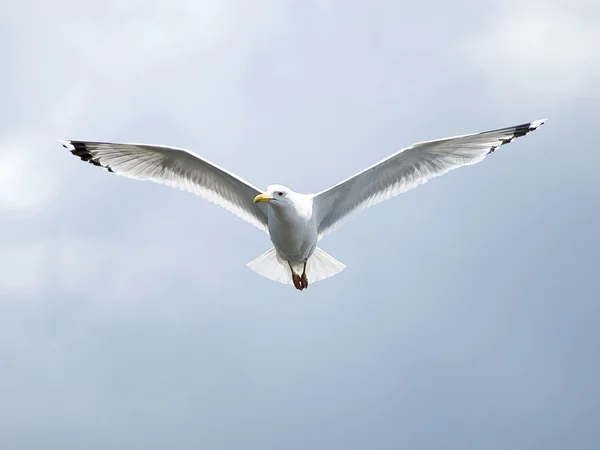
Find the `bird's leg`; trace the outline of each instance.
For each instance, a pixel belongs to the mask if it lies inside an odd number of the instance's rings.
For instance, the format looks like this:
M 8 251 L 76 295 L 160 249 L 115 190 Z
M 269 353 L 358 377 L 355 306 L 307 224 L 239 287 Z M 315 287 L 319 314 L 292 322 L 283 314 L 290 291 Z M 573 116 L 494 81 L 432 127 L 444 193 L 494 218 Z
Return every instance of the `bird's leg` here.
M 291 271 L 293 284 L 294 284 L 295 288 L 299 290 L 303 290 L 304 288 L 302 278 L 297 274 L 294 271 L 291 264 L 288 262 Z
M 303 271 L 301 277 L 302 282 L 304 286 L 304 288 L 307 288 L 309 284 L 308 281 L 307 274 L 306 276 L 306 271 L 307 261 L 305 261 L 303 267 Z

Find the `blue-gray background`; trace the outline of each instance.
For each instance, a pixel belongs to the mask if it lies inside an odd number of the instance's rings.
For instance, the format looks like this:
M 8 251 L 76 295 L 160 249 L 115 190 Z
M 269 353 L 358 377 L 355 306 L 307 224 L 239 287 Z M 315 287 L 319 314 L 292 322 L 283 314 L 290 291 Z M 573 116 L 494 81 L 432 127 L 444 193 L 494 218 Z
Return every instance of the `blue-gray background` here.
M 600 6 L 597 1 L 388 2 L 195 0 L 166 2 L 8 2 L 0 18 L 1 87 L 0 138 L 0 447 L 5 450 L 56 449 L 401 449 L 596 449 L 599 440 L 600 390 L 598 264 L 600 204 L 597 133 L 600 110 Z M 414 142 L 501 127 L 547 117 L 549 122 L 537 131 L 502 148 L 479 165 L 460 169 L 358 215 L 320 244 L 348 267 L 343 273 L 300 292 L 258 276 L 244 266 L 270 246 L 266 236 L 224 210 L 180 191 L 114 176 L 78 161 L 56 143 L 57 138 L 156 143 L 186 147 L 262 187 L 279 181 L 302 193 L 320 190 Z

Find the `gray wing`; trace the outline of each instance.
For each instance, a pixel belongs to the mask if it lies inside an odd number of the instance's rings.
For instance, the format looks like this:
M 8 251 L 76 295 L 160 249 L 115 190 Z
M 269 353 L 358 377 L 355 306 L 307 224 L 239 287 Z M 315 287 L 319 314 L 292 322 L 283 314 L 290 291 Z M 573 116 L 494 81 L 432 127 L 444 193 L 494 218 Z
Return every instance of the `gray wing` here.
M 184 149 L 155 145 L 78 141 L 59 141 L 74 155 L 83 160 L 117 174 L 139 180 L 147 180 L 176 188 L 193 193 L 204 199 L 216 204 L 233 213 L 260 229 L 268 233 L 266 204 L 253 202 L 255 196 L 261 193 L 258 189 L 237 176 Z
M 490 131 L 417 143 L 398 152 L 357 174 L 328 189 L 313 195 L 313 212 L 317 217 L 319 239 L 328 234 L 343 223 L 352 214 L 414 188 L 435 177 L 462 166 L 478 163 L 500 146 L 509 143 L 514 139 L 525 135 L 541 126 L 547 119 L 537 121 Z

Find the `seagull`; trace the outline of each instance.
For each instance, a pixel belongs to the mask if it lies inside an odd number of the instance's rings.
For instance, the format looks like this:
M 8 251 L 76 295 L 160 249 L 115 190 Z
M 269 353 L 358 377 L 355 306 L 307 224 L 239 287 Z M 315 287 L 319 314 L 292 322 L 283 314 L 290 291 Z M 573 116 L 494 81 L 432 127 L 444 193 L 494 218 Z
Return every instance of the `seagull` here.
M 158 145 L 67 140 L 59 142 L 74 155 L 87 162 L 113 173 L 134 179 L 152 181 L 193 193 L 228 210 L 269 235 L 273 247 L 246 265 L 251 269 L 266 278 L 285 284 L 291 284 L 302 292 L 309 284 L 328 278 L 342 271 L 346 266 L 318 247 L 317 242 L 336 229 L 353 214 L 410 190 L 454 169 L 480 162 L 499 147 L 540 127 L 547 119 L 535 121 L 494 130 L 416 143 L 400 150 L 379 162 L 329 188 L 314 194 L 302 194 L 280 184 L 270 185 L 263 191 L 234 174 L 183 148 Z

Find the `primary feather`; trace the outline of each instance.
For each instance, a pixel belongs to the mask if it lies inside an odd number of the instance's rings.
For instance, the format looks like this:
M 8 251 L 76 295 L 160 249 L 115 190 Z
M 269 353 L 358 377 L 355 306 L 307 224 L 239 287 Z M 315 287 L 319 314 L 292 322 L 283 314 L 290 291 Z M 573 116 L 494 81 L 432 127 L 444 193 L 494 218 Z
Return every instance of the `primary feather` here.
M 478 133 L 416 143 L 395 153 L 387 158 L 349 178 L 325 190 L 313 195 L 313 212 L 317 217 L 319 239 L 332 232 L 353 214 L 363 209 L 374 205 L 414 188 L 433 178 L 444 174 L 451 170 L 467 165 L 478 163 L 500 146 L 529 133 L 545 123 L 545 119 L 519 125 Z
M 120 175 L 135 179 L 152 181 L 193 193 L 235 214 L 263 231 L 267 233 L 267 213 L 265 204 L 255 204 L 253 200 L 261 191 L 238 176 L 184 149 L 157 145 L 78 141 L 60 141 L 74 155 L 85 161 Z

